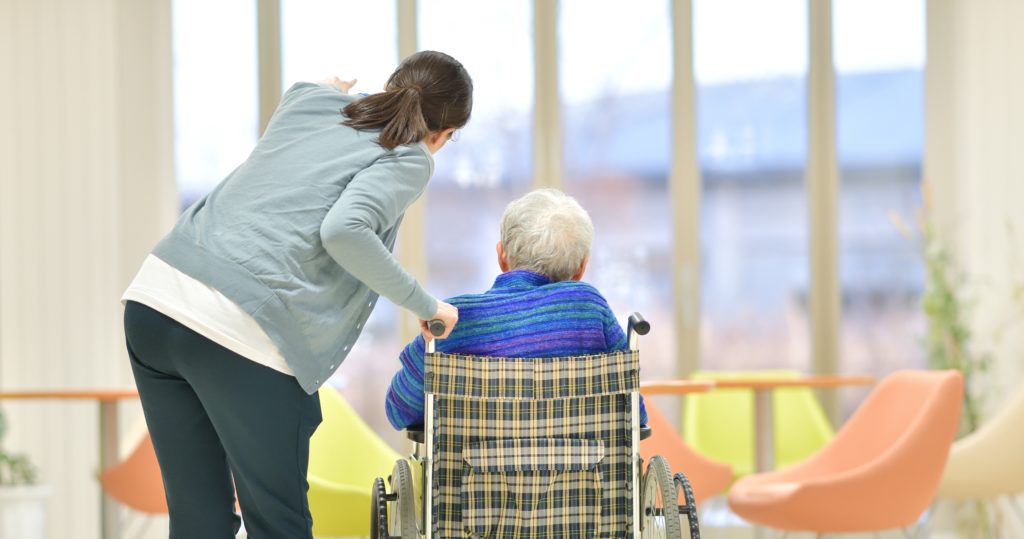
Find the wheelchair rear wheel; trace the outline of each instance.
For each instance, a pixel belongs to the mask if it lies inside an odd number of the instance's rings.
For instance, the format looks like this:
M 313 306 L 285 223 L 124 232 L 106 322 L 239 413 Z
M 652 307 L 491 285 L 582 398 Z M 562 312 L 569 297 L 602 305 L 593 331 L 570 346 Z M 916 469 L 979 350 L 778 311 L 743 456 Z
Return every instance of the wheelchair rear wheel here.
M 663 457 L 658 454 L 651 458 L 644 476 L 641 497 L 642 508 L 641 517 L 641 536 L 646 539 L 682 539 L 681 528 L 679 516 L 676 489 L 669 466 Z
M 681 516 L 685 515 L 689 525 L 689 529 L 690 539 L 699 539 L 699 528 L 697 508 L 691 485 L 685 474 L 681 472 L 677 472 L 674 477 L 674 483 L 679 504 L 678 511 Z
M 374 479 L 371 494 L 371 539 L 388 539 L 387 518 L 387 497 L 384 482 L 382 478 L 378 477 Z
M 413 476 L 408 462 L 404 459 L 396 461 L 390 480 L 393 500 L 388 520 L 388 528 L 390 537 L 404 539 L 419 539 L 417 512 L 417 502 L 414 489 Z

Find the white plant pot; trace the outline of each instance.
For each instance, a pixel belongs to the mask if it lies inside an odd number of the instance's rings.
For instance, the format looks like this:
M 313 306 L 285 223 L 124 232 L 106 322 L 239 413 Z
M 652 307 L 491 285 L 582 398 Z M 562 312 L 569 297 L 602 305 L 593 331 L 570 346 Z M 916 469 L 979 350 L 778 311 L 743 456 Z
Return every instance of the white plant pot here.
M 37 539 L 46 539 L 47 506 L 51 491 L 47 485 L 19 485 L 17 486 L 0 486 L 0 538 Z

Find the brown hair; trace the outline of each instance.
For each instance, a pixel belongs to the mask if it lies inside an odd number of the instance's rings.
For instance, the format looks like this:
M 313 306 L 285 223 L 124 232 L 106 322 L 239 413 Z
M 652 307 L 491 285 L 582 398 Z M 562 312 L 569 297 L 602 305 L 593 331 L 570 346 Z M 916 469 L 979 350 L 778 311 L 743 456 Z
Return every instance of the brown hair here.
M 342 112 L 347 118 L 342 124 L 358 129 L 382 129 L 377 142 L 385 148 L 392 149 L 397 146 L 422 141 L 430 132 L 451 128 L 461 128 L 468 122 L 472 108 L 472 80 L 462 64 L 447 54 L 434 51 L 420 51 L 406 58 L 390 76 L 384 92 L 376 93 L 354 101 L 346 106 Z

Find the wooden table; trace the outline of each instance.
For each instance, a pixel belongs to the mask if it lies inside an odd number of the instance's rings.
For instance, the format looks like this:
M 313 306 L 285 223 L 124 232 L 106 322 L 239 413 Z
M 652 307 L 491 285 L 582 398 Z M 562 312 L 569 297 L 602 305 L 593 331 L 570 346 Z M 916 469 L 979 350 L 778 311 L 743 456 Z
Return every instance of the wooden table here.
M 772 394 L 775 389 L 791 387 L 826 388 L 835 388 L 845 386 L 872 385 L 875 381 L 874 377 L 868 376 L 820 375 L 809 375 L 796 378 L 784 379 L 752 379 L 716 380 L 716 388 L 750 389 L 754 391 L 755 443 L 755 471 L 760 473 L 773 470 L 775 461 L 774 448 L 773 403 Z
M 119 431 L 117 407 L 120 400 L 138 398 L 138 392 L 134 389 L 102 390 L 30 391 L 0 391 L 0 400 L 89 400 L 98 402 L 99 411 L 98 420 L 99 437 L 100 471 L 118 462 Z M 101 538 L 106 539 L 114 539 L 120 536 L 119 522 L 117 516 L 117 505 L 101 490 L 100 508 L 101 516 Z
M 640 383 L 640 391 L 645 397 L 659 395 L 674 395 L 690 393 L 700 393 L 709 391 L 716 386 L 716 382 L 711 380 L 695 380 L 685 379 L 683 380 L 664 380 L 646 381 Z

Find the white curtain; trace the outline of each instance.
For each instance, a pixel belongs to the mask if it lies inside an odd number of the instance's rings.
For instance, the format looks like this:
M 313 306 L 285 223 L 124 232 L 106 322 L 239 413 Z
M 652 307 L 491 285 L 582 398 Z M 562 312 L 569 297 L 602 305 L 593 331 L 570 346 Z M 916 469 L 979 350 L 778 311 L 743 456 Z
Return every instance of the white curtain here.
M 167 229 L 176 212 L 172 154 L 170 0 L 0 0 L 0 175 L 0 386 L 3 390 L 120 388 L 133 386 L 123 343 L 119 296 L 153 242 Z M 0 402 L 12 428 L 4 444 L 7 449 L 27 453 L 51 489 L 49 537 L 99 537 L 99 491 L 95 477 L 98 465 L 97 406 L 93 402 L 51 401 Z M 141 420 L 137 401 L 126 401 L 122 422 L 129 430 Z

